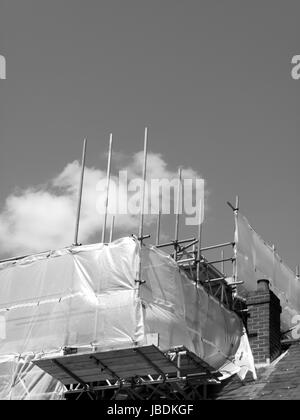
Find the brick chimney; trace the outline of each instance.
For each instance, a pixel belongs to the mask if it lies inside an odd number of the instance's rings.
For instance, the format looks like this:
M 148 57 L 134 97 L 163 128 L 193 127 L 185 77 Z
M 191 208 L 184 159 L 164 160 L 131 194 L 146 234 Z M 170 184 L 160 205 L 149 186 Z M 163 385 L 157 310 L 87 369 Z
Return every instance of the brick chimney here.
M 247 326 L 251 348 L 253 353 L 255 364 L 268 364 L 281 354 L 280 332 L 280 321 L 281 307 L 279 299 L 276 296 L 269 288 L 269 281 L 265 279 L 257 280 L 257 290 L 253 292 L 249 292 L 246 297 L 248 309 L 248 315 Z

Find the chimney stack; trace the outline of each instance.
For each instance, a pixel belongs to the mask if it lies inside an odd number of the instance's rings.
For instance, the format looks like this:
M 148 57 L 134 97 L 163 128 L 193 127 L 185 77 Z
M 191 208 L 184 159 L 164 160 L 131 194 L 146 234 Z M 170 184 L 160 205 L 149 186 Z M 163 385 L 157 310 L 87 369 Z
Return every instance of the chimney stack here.
M 257 281 L 257 290 L 253 292 L 248 293 L 246 297 L 249 317 L 248 316 L 247 326 L 251 348 L 254 356 L 255 364 L 259 365 L 264 364 L 268 364 L 281 354 L 280 332 L 280 321 L 281 307 L 280 302 L 276 295 L 270 290 L 268 279 L 261 279 Z

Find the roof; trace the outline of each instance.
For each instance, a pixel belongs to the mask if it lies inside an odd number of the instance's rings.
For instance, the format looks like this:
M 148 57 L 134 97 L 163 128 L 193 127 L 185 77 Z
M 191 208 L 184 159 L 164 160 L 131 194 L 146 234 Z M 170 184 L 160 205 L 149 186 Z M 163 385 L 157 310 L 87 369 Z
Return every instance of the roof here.
M 272 363 L 269 366 L 257 369 L 258 380 L 254 381 L 248 375 L 243 383 L 236 376 L 230 380 L 220 389 L 215 389 L 214 399 L 223 400 L 300 400 L 300 339 L 290 344 L 288 350 Z

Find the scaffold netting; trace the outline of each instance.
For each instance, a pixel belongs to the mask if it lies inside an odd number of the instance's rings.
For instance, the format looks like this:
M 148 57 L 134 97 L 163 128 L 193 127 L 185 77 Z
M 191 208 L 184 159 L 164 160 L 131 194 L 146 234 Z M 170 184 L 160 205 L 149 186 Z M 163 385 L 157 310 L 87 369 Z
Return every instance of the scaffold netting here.
M 244 282 L 245 289 L 249 291 L 253 291 L 257 289 L 257 280 L 262 279 L 267 279 L 270 283 L 270 287 L 280 300 L 282 311 L 281 318 L 282 330 L 286 331 L 295 326 L 294 320 L 299 322 L 300 304 L 300 282 L 297 278 L 295 273 L 285 264 L 275 250 L 260 237 L 250 225 L 247 219 L 239 212 L 236 216 L 236 225 L 235 238 L 237 273 L 238 279 Z
M 95 346 L 102 351 L 127 348 L 145 345 L 148 334 L 157 334 L 159 338 L 159 348 L 163 351 L 183 345 L 223 374 L 224 378 L 236 373 L 244 376 L 249 369 L 255 374 L 251 350 L 240 318 L 188 278 L 171 257 L 153 247 L 143 246 L 133 237 L 126 237 L 111 243 L 66 248 L 62 250 L 44 253 L 0 264 L 0 399 L 63 399 L 63 385 L 31 363 L 32 359 L 59 353 L 65 347 L 76 347 L 84 350 Z M 140 284 L 139 279 L 140 257 L 142 270 Z

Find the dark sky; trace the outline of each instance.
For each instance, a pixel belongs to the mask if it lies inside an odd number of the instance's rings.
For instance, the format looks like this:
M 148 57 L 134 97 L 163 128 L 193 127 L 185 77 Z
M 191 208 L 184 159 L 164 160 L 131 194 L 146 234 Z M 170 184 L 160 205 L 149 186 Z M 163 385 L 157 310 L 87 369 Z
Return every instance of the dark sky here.
M 233 239 L 233 217 L 225 201 L 234 201 L 236 193 L 240 195 L 241 208 L 257 231 L 268 241 L 276 244 L 279 252 L 293 269 L 300 262 L 299 183 L 299 123 L 300 82 L 291 78 L 291 58 L 300 52 L 299 1 L 262 0 L 258 1 L 145 0 L 0 0 L 0 51 L 7 59 L 7 80 L 0 82 L 0 208 L 4 207 L 6 197 L 15 191 L 46 182 L 62 171 L 66 164 L 80 157 L 82 140 L 86 136 L 89 142 L 88 165 L 105 169 L 105 163 L 101 157 L 107 148 L 108 135 L 112 130 L 115 140 L 115 149 L 131 155 L 141 149 L 145 124 L 149 127 L 149 149 L 160 154 L 174 171 L 180 165 L 194 168 L 205 177 L 209 193 L 208 208 L 203 233 L 204 245 Z

